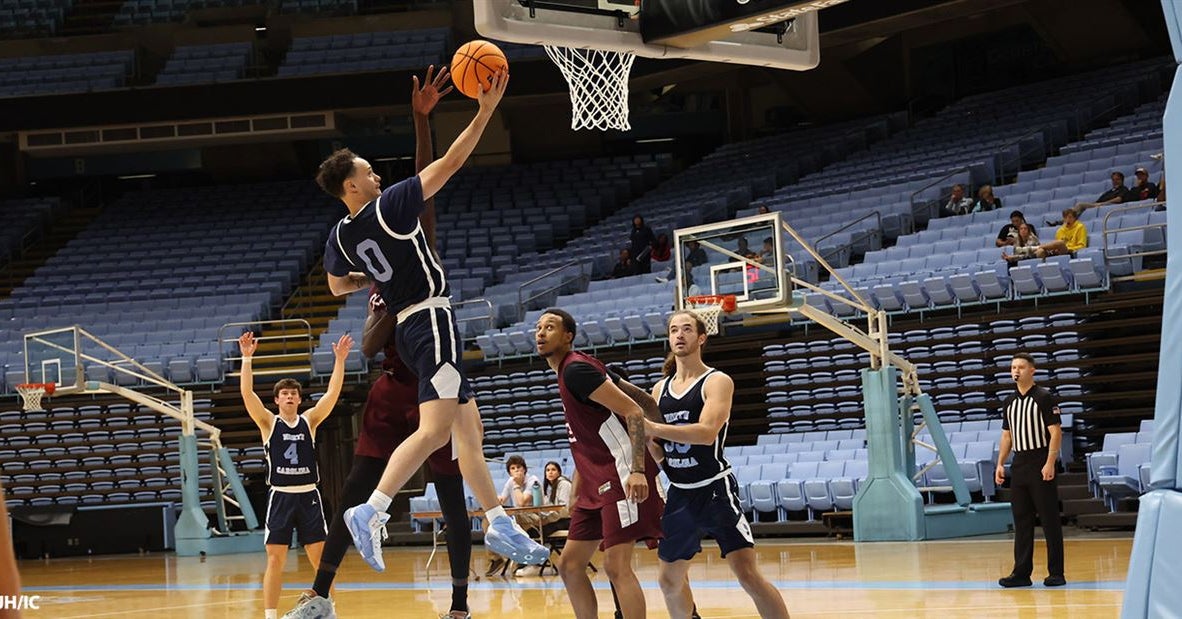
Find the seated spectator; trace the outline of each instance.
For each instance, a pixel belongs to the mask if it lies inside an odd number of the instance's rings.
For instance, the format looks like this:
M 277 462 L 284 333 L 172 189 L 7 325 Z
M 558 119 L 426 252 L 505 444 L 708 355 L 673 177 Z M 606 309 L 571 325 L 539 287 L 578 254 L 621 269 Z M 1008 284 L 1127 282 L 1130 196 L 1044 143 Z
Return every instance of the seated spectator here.
M 942 216 L 951 216 L 967 214 L 971 211 L 974 205 L 973 200 L 965 195 L 965 189 L 964 184 L 958 184 L 953 185 L 949 201 L 942 207 L 941 212 Z
M 519 455 L 511 455 L 506 460 L 506 469 L 510 476 L 503 487 L 498 497 L 501 504 L 507 507 L 523 507 L 534 506 L 532 491 L 535 485 L 541 488 L 540 480 L 534 475 L 527 475 L 528 469 L 523 457 Z M 539 516 L 535 513 L 525 513 L 514 516 L 518 523 L 528 531 L 532 527 L 536 528 L 539 523 Z M 491 576 L 504 567 L 506 559 L 490 551 L 490 564 L 485 576 Z
M 1113 171 L 1110 176 L 1112 185 L 1111 188 L 1107 190 L 1099 196 L 1095 202 L 1085 202 L 1077 203 L 1073 209 L 1077 219 L 1087 209 L 1106 205 L 1123 203 L 1130 200 L 1131 197 L 1128 189 L 1124 183 L 1125 175 L 1119 171 Z M 1062 222 L 1057 222 L 1047 221 L 1048 225 L 1056 225 Z
M 702 295 L 701 289 L 695 282 L 692 273 L 687 271 L 685 275 L 686 286 L 685 289 L 687 297 L 698 296 Z
M 612 278 L 622 278 L 638 274 L 638 270 L 637 264 L 632 258 L 629 250 L 626 248 L 620 251 L 620 258 L 614 267 L 612 273 Z
M 1049 255 L 1056 255 L 1069 254 L 1074 256 L 1075 252 L 1087 246 L 1087 231 L 1085 225 L 1079 221 L 1074 209 L 1068 208 L 1063 211 L 1063 223 L 1056 232 L 1055 240 L 1038 247 L 1035 251 L 1036 257 L 1043 258 Z
M 691 268 L 703 265 L 707 263 L 707 256 L 705 250 L 701 247 L 699 242 L 691 240 L 686 243 L 688 251 L 685 261 L 687 268 Z
M 1040 242 L 1038 238 L 1034 233 L 1029 224 L 1023 222 L 1018 227 L 1018 234 L 1013 245 L 1013 254 L 1007 254 L 1003 248 L 1002 257 L 1012 264 L 1025 259 L 1037 258 L 1036 252 L 1040 246 Z
M 562 473 L 560 465 L 554 461 L 546 462 L 544 471 L 543 504 L 562 506 L 562 508 L 553 512 L 545 512 L 541 513 L 543 537 L 547 536 L 556 531 L 568 528 L 570 520 L 569 513 L 569 506 L 572 484 Z
M 1010 223 L 1006 224 L 999 232 L 997 236 L 996 243 L 997 247 L 1013 246 L 1018 236 L 1018 229 L 1020 225 L 1025 224 L 1029 225 L 1025 219 L 1024 214 L 1020 211 L 1016 210 L 1010 213 Z M 1030 233 L 1035 236 L 1035 228 L 1030 224 Z
M 986 212 L 996 210 L 1002 208 L 1002 201 L 994 195 L 991 185 L 986 184 L 982 186 L 978 191 L 978 200 L 971 212 Z
M 774 239 L 770 237 L 764 239 L 762 248 L 758 255 L 760 263 L 765 264 L 765 265 L 774 263 Z
M 750 249 L 748 240 L 745 236 L 739 238 L 738 241 L 736 253 L 741 256 L 748 257 L 755 255 Z
M 1150 182 L 1148 171 L 1143 167 L 1137 167 L 1135 171 L 1135 182 L 1129 191 L 1129 202 L 1148 200 L 1154 200 L 1158 197 L 1159 189 L 1156 184 Z
M 768 214 L 770 211 L 769 207 L 765 205 L 760 205 L 757 210 L 757 214 Z
M 671 256 L 671 247 L 667 234 L 661 234 L 654 242 L 651 250 L 652 260 L 660 262 L 665 262 L 669 260 Z
M 646 225 L 642 216 L 636 215 L 633 219 L 633 225 L 630 235 L 630 248 L 631 255 L 636 264 L 635 273 L 649 273 L 651 269 L 651 256 L 652 246 L 655 241 L 655 236 L 651 228 Z

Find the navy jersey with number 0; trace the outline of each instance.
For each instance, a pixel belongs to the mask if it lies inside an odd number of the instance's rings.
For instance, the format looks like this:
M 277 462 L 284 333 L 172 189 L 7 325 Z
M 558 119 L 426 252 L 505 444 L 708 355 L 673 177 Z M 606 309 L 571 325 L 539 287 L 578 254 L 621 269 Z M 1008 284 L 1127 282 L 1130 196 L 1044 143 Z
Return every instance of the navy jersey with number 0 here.
M 270 436 L 264 445 L 268 463 L 268 484 L 272 486 L 297 486 L 313 484 L 319 482 L 312 432 L 309 424 L 304 415 L 300 415 L 293 427 L 277 415 Z
M 332 228 L 326 244 L 324 263 L 327 272 L 339 277 L 347 276 L 351 272 L 365 272 L 376 282 L 389 312 L 396 314 L 409 306 L 433 297 L 448 298 L 450 294 L 443 267 L 432 251 L 425 233 L 419 223 L 419 217 L 424 207 L 420 179 L 415 176 L 388 187 L 378 199 L 366 205 L 354 216 L 346 216 Z
M 723 476 L 730 467 L 723 454 L 724 445 L 729 424 L 724 423 L 713 443 L 706 445 L 688 444 L 663 441 L 663 446 L 665 458 L 662 467 L 673 486 L 694 487 L 706 484 Z M 662 387 L 658 404 L 665 423 L 672 425 L 683 425 L 697 423 L 700 419 L 704 404 L 703 387 L 715 370 L 710 369 L 682 393 L 678 394 L 671 389 L 672 377 L 667 378 Z

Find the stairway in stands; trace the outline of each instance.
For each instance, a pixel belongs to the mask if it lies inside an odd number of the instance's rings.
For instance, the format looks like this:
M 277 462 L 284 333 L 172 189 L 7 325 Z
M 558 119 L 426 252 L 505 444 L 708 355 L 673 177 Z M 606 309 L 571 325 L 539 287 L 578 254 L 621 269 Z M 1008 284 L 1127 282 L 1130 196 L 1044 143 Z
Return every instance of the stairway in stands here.
M 75 207 L 53 222 L 46 234 L 19 258 L 0 268 L 0 299 L 6 298 L 42 265 L 92 222 L 101 212 L 101 208 L 81 208 Z M 78 284 L 84 285 L 85 281 Z

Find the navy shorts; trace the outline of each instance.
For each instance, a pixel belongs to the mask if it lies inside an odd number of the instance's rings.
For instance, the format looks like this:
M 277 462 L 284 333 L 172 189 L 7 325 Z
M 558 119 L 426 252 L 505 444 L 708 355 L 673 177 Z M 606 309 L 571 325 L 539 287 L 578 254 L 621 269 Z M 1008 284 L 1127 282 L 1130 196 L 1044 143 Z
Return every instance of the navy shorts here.
M 398 324 L 395 334 L 396 346 L 400 357 L 418 378 L 418 403 L 442 399 L 457 399 L 462 405 L 475 395 L 462 369 L 462 341 L 459 335 L 452 310 L 448 308 L 427 308 L 412 313 Z
M 750 526 L 740 508 L 737 482 L 733 473 L 700 488 L 686 489 L 670 486 L 662 523 L 663 537 L 658 548 L 659 560 L 669 563 L 680 560 L 688 560 L 701 551 L 701 539 L 706 535 L 712 536 L 716 541 L 723 557 L 736 550 L 755 547 Z
M 265 529 L 265 544 L 291 546 L 293 530 L 298 531 L 298 539 L 302 545 L 325 541 L 327 536 L 327 528 L 323 510 L 323 502 L 318 490 L 296 493 L 279 492 L 271 488 L 269 493 Z

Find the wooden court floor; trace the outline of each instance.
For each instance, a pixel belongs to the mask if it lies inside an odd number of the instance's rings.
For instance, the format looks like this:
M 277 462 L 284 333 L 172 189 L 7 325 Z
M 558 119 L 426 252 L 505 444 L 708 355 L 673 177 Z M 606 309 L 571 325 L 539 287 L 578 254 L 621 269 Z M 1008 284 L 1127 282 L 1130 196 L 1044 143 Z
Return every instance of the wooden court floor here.
M 783 592 L 793 617 L 975 617 L 1033 618 L 1038 617 L 1116 617 L 1119 613 L 1132 539 L 1127 535 L 1070 537 L 1066 544 L 1068 587 L 1053 589 L 1041 587 L 1046 552 L 1040 541 L 1036 551 L 1036 587 L 1003 591 L 995 583 L 1012 566 L 1010 538 L 900 543 L 860 543 L 824 540 L 759 540 L 759 560 L 765 575 Z M 159 554 L 21 562 L 25 593 L 42 596 L 40 611 L 26 611 L 26 617 L 64 619 L 91 617 L 160 617 L 179 618 L 262 617 L 261 578 L 265 562 L 263 554 L 192 558 Z M 386 548 L 386 573 L 374 573 L 352 554 L 343 566 L 335 597 L 339 616 L 345 619 L 433 618 L 448 608 L 449 594 L 445 560 L 434 565 L 430 576 L 425 569 L 429 548 Z M 484 578 L 472 584 L 469 599 L 474 619 L 557 619 L 573 617 L 558 576 L 540 577 L 532 569 L 529 576 Z M 697 603 L 704 619 L 755 618 L 754 607 L 734 580 L 716 548 L 708 544 L 691 573 Z M 656 553 L 638 550 L 637 572 L 646 590 L 650 617 L 668 616 L 656 582 Z M 281 615 L 314 576 L 301 552 L 289 553 Z M 603 572 L 592 577 L 599 593 L 601 617 L 610 617 L 611 599 Z M 482 548 L 474 549 L 474 562 L 482 573 L 485 561 Z

